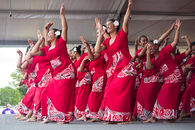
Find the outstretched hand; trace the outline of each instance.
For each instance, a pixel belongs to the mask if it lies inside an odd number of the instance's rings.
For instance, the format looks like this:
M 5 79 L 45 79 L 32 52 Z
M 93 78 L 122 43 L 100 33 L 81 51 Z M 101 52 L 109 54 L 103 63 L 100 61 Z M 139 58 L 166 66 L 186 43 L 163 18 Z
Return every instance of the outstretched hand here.
M 36 44 L 31 40 L 29 38 L 28 42 L 31 48 Z
M 135 45 L 137 48 L 139 44 L 138 39 L 137 37 L 135 41 Z
M 80 36 L 80 39 L 82 43 L 83 43 L 85 47 L 88 47 L 89 45 L 89 43 L 85 40 L 83 36 Z
M 20 56 L 24 55 L 23 54 L 21 50 L 17 50 L 18 55 Z
M 99 30 L 103 29 L 103 26 L 101 24 L 100 19 L 96 17 L 95 20 L 95 25 L 97 30 Z
M 43 40 L 43 36 L 40 30 L 38 30 L 37 33 L 38 40 L 42 41 Z
M 47 29 L 48 31 L 53 24 L 53 22 L 50 22 L 46 24 L 45 27 L 46 31 Z
M 65 13 L 65 6 L 63 2 L 61 5 L 60 12 L 60 16 L 64 15 Z
M 152 45 L 150 44 L 146 44 L 147 48 L 147 53 L 150 54 L 151 53 Z
M 131 8 L 132 8 L 133 2 L 133 0 L 129 0 L 128 3 L 128 7 Z
M 178 18 L 175 23 L 175 29 L 178 29 L 176 30 L 180 29 L 181 25 L 181 22 Z
M 184 35 L 180 37 L 183 39 L 187 39 L 188 38 L 187 35 Z

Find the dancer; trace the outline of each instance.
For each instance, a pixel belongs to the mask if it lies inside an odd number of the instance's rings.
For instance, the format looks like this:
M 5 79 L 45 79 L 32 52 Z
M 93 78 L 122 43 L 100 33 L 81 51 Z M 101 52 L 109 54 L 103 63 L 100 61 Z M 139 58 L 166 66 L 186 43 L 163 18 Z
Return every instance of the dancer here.
M 74 104 L 74 100 L 76 77 L 76 71 L 74 66 L 68 55 L 66 44 L 67 44 L 67 28 L 68 30 L 66 19 L 64 13 L 65 15 L 65 7 L 62 3 L 60 11 L 60 15 L 62 27 L 62 31 L 55 29 L 48 30 L 48 37 L 47 41 L 51 43 L 51 45 L 45 47 L 40 50 L 38 49 L 40 45 L 36 44 L 31 53 L 31 55 L 40 55 L 47 56 L 50 62 L 53 69 L 52 78 L 49 83 L 47 87 L 48 107 L 48 115 L 47 119 L 43 121 L 43 123 L 47 123 L 51 121 L 56 121 L 60 123 L 68 123 L 73 120 Z

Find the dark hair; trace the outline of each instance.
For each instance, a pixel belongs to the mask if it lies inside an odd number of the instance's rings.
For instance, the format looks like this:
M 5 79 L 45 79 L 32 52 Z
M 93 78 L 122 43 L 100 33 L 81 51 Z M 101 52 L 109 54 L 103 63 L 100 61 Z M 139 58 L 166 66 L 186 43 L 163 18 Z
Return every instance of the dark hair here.
M 91 45 L 94 49 L 95 45 L 95 44 L 91 44 Z
M 81 45 L 78 46 L 73 48 L 72 50 L 75 51 L 81 55 Z M 76 49 L 75 48 L 76 48 Z M 75 49 L 75 50 L 74 50 Z
M 149 40 L 147 36 L 145 35 L 141 35 L 138 40 L 140 43 L 142 38 L 147 38 L 145 39 Z M 152 42 L 153 44 L 153 39 Z M 150 41 L 151 43 L 151 40 Z
M 31 47 L 30 44 L 28 47 L 27 45 L 26 52 L 27 53 Z
M 55 34 L 58 30 L 60 33 L 60 34 L 57 38 L 59 39 L 61 36 L 62 30 L 56 29 L 57 28 L 52 28 L 52 31 L 53 29 Z
M 120 27 L 120 23 L 119 20 L 115 19 L 110 19 L 107 21 L 112 21 L 114 23 L 116 21 L 118 21 L 119 22 L 119 26 L 117 26 L 117 33 L 119 31 Z
M 191 50 L 193 45 L 194 47 L 195 45 L 195 41 L 191 43 Z

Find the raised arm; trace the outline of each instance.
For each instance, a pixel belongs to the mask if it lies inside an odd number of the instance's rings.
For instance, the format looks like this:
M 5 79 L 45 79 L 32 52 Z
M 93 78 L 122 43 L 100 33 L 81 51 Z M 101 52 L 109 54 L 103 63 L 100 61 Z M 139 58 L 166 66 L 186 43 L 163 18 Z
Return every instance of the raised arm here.
M 167 38 L 171 33 L 174 29 L 175 25 L 175 21 L 168 30 L 163 34 L 162 34 L 158 40 L 158 45 L 160 46 L 165 38 Z
M 147 45 L 146 58 L 146 67 L 148 70 L 152 70 L 154 68 L 152 64 L 151 63 L 151 56 L 150 58 L 151 50 L 151 45 L 149 44 Z
M 96 43 L 95 48 L 95 52 L 99 52 L 98 53 L 106 49 L 106 46 L 105 45 L 101 45 L 101 43 L 103 39 L 105 32 L 106 31 L 104 31 L 99 19 L 97 18 L 95 18 L 96 29 L 98 30 L 98 34 Z
M 97 52 L 94 53 L 96 54 L 93 54 L 90 48 L 89 43 L 85 40 L 83 36 L 80 36 L 80 39 L 84 45 L 87 50 L 88 54 L 88 59 L 93 60 L 95 60 L 100 57 L 100 54 Z
M 191 50 L 191 44 L 190 40 L 187 35 L 183 35 L 185 36 L 180 37 L 185 40 L 187 44 L 187 50 L 186 48 L 185 55 L 188 56 L 190 54 Z
M 88 56 L 85 56 L 85 57 L 82 61 L 78 70 L 78 71 L 82 72 L 86 72 L 87 71 L 85 67 L 85 63 L 87 62 L 88 58 Z
M 22 60 L 23 54 L 20 50 L 17 50 L 17 52 L 19 56 L 19 58 L 17 62 L 17 68 L 20 69 L 21 69 Z
M 165 40 L 164 45 L 163 43 L 162 48 L 166 47 L 168 43 L 169 39 L 169 38 L 168 36 Z
M 137 53 L 139 42 L 138 44 L 138 39 L 135 40 L 134 48 L 134 52 L 135 50 L 134 55 L 134 61 L 137 56 L 136 55 L 136 51 Z
M 133 0 L 129 0 L 128 3 L 128 5 L 125 16 L 124 15 L 124 19 L 122 27 L 125 33 L 126 32 L 127 34 L 128 30 L 128 22 L 131 15 L 131 11 L 133 3 Z
M 46 24 L 44 29 L 45 37 L 45 46 L 49 46 L 50 44 L 48 41 L 48 33 L 50 28 L 53 24 L 54 23 L 50 22 Z
M 179 41 L 180 30 L 181 24 L 180 20 L 178 19 L 177 18 L 175 25 L 175 35 L 174 40 L 171 44 L 172 47 L 175 48 Z
M 68 28 L 67 23 L 65 16 L 65 7 L 64 2 L 62 5 L 61 3 L 60 15 L 62 27 L 62 32 L 61 36 L 65 42 L 66 40 L 67 42 L 67 32 Z
M 38 40 L 34 47 L 32 49 L 30 53 L 30 55 L 35 56 L 36 55 L 40 55 L 38 56 L 42 55 L 42 53 L 40 49 L 40 45 L 41 45 L 43 40 L 43 36 L 40 30 L 37 31 Z

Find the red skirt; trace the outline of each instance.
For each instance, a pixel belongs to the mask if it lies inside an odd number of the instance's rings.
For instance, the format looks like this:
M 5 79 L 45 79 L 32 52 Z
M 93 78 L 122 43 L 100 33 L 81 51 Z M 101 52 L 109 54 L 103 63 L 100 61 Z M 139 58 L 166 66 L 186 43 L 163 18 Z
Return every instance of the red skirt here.
M 88 103 L 87 104 L 88 106 L 87 113 L 86 117 L 91 118 L 96 118 L 101 119 L 101 114 L 99 114 L 100 108 L 104 93 L 104 89 L 106 82 L 106 75 L 99 76 L 95 77 L 95 75 L 92 76 L 94 77 L 93 80 L 92 89 L 88 99 Z
M 75 91 L 76 75 L 75 71 L 76 72 L 72 66 L 69 67 L 59 73 L 49 81 L 48 86 L 46 90 L 46 94 L 48 98 L 48 117 L 50 120 L 64 122 L 69 122 L 73 120 L 73 116 L 75 99 Z M 45 94 L 45 91 L 44 92 Z
M 144 80 L 140 85 L 138 89 L 138 91 L 136 101 L 136 109 L 137 117 L 140 119 L 145 120 L 149 119 L 152 115 L 153 108 L 157 97 L 161 87 L 162 83 L 158 82 L 148 83 L 144 83 Z
M 181 106 L 182 108 L 181 109 L 186 111 L 189 112 L 194 112 L 195 110 L 195 78 L 194 78 L 191 80 L 190 81 L 187 87 L 187 88 L 184 93 L 182 97 L 182 103 L 181 101 L 182 106 Z
M 30 87 L 22 100 L 16 107 L 16 108 L 20 114 L 28 114 L 29 110 L 33 110 L 34 102 L 33 101 L 36 89 L 35 85 L 36 84 L 32 83 L 31 87 Z
M 180 102 L 181 98 L 181 94 L 183 90 L 184 86 L 183 83 L 170 83 L 166 84 L 163 84 L 161 89 L 158 95 L 156 102 L 154 106 L 153 112 L 153 116 L 158 119 L 176 119 L 178 114 L 178 109 Z
M 136 72 L 135 70 L 130 63 L 130 64 L 122 69 L 120 73 L 115 73 L 114 75 L 108 84 L 110 84 L 109 85 L 106 91 L 105 100 L 105 107 L 104 120 L 107 121 L 130 121 L 132 118 L 132 113 L 133 97 L 135 92 L 135 88 Z

